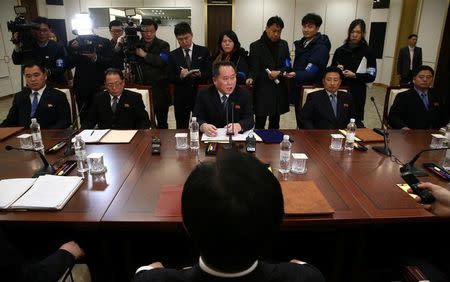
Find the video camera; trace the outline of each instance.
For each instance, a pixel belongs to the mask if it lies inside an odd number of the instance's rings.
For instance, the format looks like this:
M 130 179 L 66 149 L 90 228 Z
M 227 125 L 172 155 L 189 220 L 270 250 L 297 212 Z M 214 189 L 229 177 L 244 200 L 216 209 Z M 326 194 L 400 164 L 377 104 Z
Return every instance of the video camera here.
M 98 36 L 93 34 L 89 34 L 91 35 L 78 35 L 76 38 L 79 44 L 79 52 L 82 54 L 91 54 L 96 52 L 97 50 L 96 48 L 98 44 L 97 45 L 98 40 Z
M 128 18 L 128 21 L 126 26 L 124 30 L 125 34 L 124 39 L 123 51 L 125 55 L 128 59 L 130 61 L 134 60 L 135 50 L 140 47 L 140 37 L 138 36 L 138 32 L 142 31 L 141 26 L 134 23 L 131 18 L 135 15 L 136 15 L 135 9 L 131 8 L 133 9 L 125 9 L 125 14 Z
M 14 6 L 14 9 L 17 16 L 13 21 L 8 21 L 7 24 L 8 31 L 19 34 L 11 39 L 12 44 L 20 44 L 23 52 L 31 51 L 33 47 L 33 43 L 35 42 L 35 38 L 32 30 L 38 29 L 40 25 L 35 23 L 28 23 L 25 19 L 24 15 L 26 14 L 26 7 L 22 6 Z

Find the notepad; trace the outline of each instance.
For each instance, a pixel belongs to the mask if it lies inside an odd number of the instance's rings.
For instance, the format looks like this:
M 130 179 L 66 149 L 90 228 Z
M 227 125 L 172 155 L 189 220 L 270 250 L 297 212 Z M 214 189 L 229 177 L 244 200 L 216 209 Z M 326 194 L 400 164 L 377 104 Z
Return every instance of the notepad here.
M 137 132 L 137 130 L 119 130 L 104 129 L 100 130 L 84 130 L 80 133 L 82 140 L 86 143 L 130 143 L 133 138 Z M 73 137 L 72 142 L 76 141 Z
M 78 176 L 66 176 L 44 175 L 36 179 L 8 179 L 0 181 L 1 209 L 40 209 L 61 210 L 80 186 L 83 182 L 83 178 Z
M 226 128 L 218 128 L 217 131 L 217 136 L 212 137 L 208 136 L 205 134 L 202 135 L 201 141 L 205 143 L 213 142 L 222 143 L 228 143 L 229 141 L 229 137 L 226 133 Z M 236 142 L 245 141 L 246 141 L 247 136 L 252 132 L 257 142 L 262 142 L 262 139 L 255 133 L 251 130 L 249 130 L 242 133 L 237 134 L 232 136 L 232 140 Z

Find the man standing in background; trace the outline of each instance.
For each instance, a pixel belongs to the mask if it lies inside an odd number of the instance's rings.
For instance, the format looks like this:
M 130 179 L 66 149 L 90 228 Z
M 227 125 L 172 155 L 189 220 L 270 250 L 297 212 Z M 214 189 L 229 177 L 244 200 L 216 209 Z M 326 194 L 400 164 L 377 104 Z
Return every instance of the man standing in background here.
M 406 85 L 411 83 L 413 75 L 422 64 L 422 50 L 420 47 L 416 47 L 418 37 L 415 33 L 408 36 L 408 46 L 400 49 L 398 57 L 397 68 L 397 73 L 400 77 L 400 85 Z

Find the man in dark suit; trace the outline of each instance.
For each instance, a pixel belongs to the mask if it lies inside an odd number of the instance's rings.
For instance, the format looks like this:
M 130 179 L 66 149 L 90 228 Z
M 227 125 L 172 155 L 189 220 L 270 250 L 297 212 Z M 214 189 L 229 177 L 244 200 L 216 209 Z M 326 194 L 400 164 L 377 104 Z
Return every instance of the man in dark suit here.
M 331 66 L 326 68 L 322 81 L 324 86 L 324 90 L 320 90 L 309 94 L 300 114 L 300 128 L 305 129 L 345 129 L 351 118 L 355 118 L 355 110 L 351 94 L 339 90 L 342 80 L 342 73 L 341 69 L 335 66 Z M 360 121 L 356 121 L 358 127 L 364 126 Z
M 388 115 L 388 120 L 391 127 L 395 129 L 437 129 L 443 126 L 445 126 L 448 121 L 448 115 L 442 101 L 443 97 L 439 93 L 435 93 L 430 88 L 432 84 L 434 75 L 434 70 L 428 66 L 420 66 L 414 75 L 413 80 L 414 88 L 404 92 L 399 93 L 396 97 Z
M 267 21 L 265 30 L 261 38 L 250 45 L 250 70 L 249 77 L 246 81 L 247 85 L 253 85 L 254 106 L 255 116 L 255 127 L 258 129 L 263 129 L 265 125 L 267 117 L 269 117 L 269 128 L 279 129 L 280 115 L 289 111 L 289 103 L 286 79 L 295 77 L 295 72 L 291 72 L 290 54 L 287 42 L 281 39 L 281 34 L 284 24 L 280 17 L 274 16 Z
M 21 126 L 28 128 L 31 122 L 31 118 L 36 118 L 42 129 L 46 129 L 67 128 L 70 124 L 71 119 L 70 114 L 70 109 L 67 98 L 64 93 L 46 85 L 47 75 L 43 66 L 36 63 L 24 64 L 24 74 L 27 86 L 28 87 L 15 94 L 12 105 L 6 118 L 1 125 L 2 127 Z
M 239 87 L 236 88 L 236 70 L 233 63 L 226 61 L 221 61 L 213 65 L 213 81 L 214 85 L 199 91 L 194 109 L 193 116 L 197 117 L 200 127 L 200 131 L 204 133 L 208 136 L 217 136 L 217 128 L 222 127 L 226 127 L 229 132 L 239 133 L 253 128 L 254 124 L 251 95 L 245 90 Z
M 83 128 L 95 128 L 95 125 L 102 129 L 148 129 L 150 125 L 149 117 L 140 94 L 128 90 L 124 90 L 125 82 L 123 74 L 119 69 L 110 68 L 105 71 L 105 87 L 107 90 L 95 94 L 86 118 L 82 125 Z
M 397 68 L 397 74 L 400 75 L 400 85 L 410 84 L 413 77 L 413 73 L 416 73 L 418 68 L 422 65 L 422 50 L 420 47 L 416 47 L 417 42 L 417 38 L 418 38 L 416 34 L 412 34 L 408 36 L 408 46 L 400 49 L 398 57 Z
M 211 60 L 209 50 L 205 47 L 197 45 L 192 43 L 193 34 L 190 25 L 184 21 L 175 26 L 174 33 L 178 42 L 180 47 L 174 50 L 170 53 L 169 70 L 169 80 L 175 85 L 174 94 L 174 109 L 177 129 L 183 129 L 188 128 L 190 114 L 193 109 L 199 84 L 206 84 L 211 77 Z

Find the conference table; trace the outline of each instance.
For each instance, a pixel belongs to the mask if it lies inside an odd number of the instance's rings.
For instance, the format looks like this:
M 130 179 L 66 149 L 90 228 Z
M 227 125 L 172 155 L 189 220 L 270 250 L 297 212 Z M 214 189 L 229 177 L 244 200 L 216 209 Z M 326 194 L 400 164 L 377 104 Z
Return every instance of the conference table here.
M 191 171 L 199 162 L 213 161 L 215 156 L 205 156 L 205 144 L 201 144 L 200 151 L 194 152 L 189 150 L 181 151 L 175 149 L 175 133 L 187 131 L 173 130 L 139 130 L 129 144 L 88 144 L 87 149 L 88 153 L 96 152 L 103 153 L 107 172 L 99 178 L 85 173 L 85 181 L 61 211 L 0 211 L 0 222 L 52 222 L 117 225 L 142 225 L 152 229 L 169 230 L 182 228 L 180 216 L 158 216 L 155 212 L 161 190 L 169 186 L 182 186 Z M 355 151 L 351 153 L 343 151 L 337 152 L 329 150 L 330 134 L 338 132 L 327 130 L 281 130 L 293 139 L 292 152 L 308 154 L 307 173 L 302 175 L 290 173 L 287 177 L 287 181 L 313 181 L 335 211 L 332 215 L 288 216 L 282 227 L 288 230 L 295 230 L 299 228 L 321 226 L 340 226 L 408 221 L 434 221 L 439 220 L 424 209 L 395 184 L 403 183 L 399 171 L 400 165 L 394 162 L 388 157 L 379 154 L 370 148 L 372 144 L 368 144 L 369 150 L 365 152 Z M 0 143 L 0 156 L 2 164 L 0 178 L 30 177 L 41 164 L 35 152 L 7 151 L 3 148 L 6 144 L 18 146 L 18 139 L 13 136 Z M 403 162 L 409 161 L 420 150 L 428 148 L 433 131 L 426 130 L 400 131 L 391 130 L 390 135 L 390 146 L 394 155 Z M 278 172 L 279 154 L 279 144 L 271 144 L 257 143 L 255 156 L 264 163 L 270 164 L 275 175 L 281 181 L 286 181 L 285 177 Z M 43 130 L 43 137 L 46 148 L 62 140 L 67 133 L 60 130 Z M 425 152 L 417 162 L 418 167 L 424 162 L 441 162 L 445 155 L 444 151 Z M 159 137 L 162 143 L 160 155 L 151 155 L 151 139 L 155 136 Z M 57 153 L 47 155 L 50 162 L 62 162 L 63 158 L 63 149 Z M 420 179 L 433 182 L 448 187 L 448 183 L 432 175 Z M 76 169 L 70 174 L 77 175 Z

